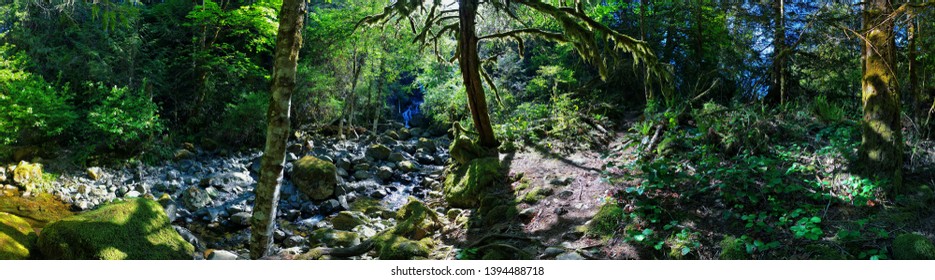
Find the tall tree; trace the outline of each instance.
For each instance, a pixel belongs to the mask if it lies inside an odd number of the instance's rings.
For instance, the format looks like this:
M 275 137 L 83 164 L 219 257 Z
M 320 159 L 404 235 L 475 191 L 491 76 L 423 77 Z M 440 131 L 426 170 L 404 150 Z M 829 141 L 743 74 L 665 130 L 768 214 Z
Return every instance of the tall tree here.
M 788 53 L 786 44 L 785 11 L 785 0 L 773 0 L 774 31 L 773 42 L 773 60 L 770 80 L 771 78 L 770 88 L 767 95 L 769 100 L 773 102 L 784 103 L 787 97 L 786 93 L 787 89 L 787 73 L 786 58 Z
M 258 259 L 268 255 L 273 241 L 273 234 L 276 212 L 278 206 L 280 185 L 283 175 L 283 169 L 285 162 L 285 150 L 290 128 L 290 114 L 291 98 L 295 88 L 295 81 L 299 52 L 302 45 L 302 37 L 301 32 L 304 25 L 306 10 L 306 0 L 284 0 L 279 15 L 280 24 L 278 30 L 274 55 L 271 95 L 267 114 L 268 124 L 266 141 L 264 153 L 261 163 L 260 177 L 256 189 L 256 196 L 252 222 L 252 231 L 250 249 L 251 258 Z
M 480 144 L 486 147 L 496 148 L 498 144 L 493 132 L 487 107 L 486 98 L 481 80 L 481 76 L 480 61 L 478 53 L 478 38 L 476 34 L 476 20 L 478 4 L 478 0 L 459 0 L 458 19 L 459 17 L 459 37 L 458 42 L 459 64 L 468 98 L 471 115 L 479 136 Z
M 872 0 L 866 2 L 863 11 L 863 24 L 865 37 L 863 51 L 864 65 L 862 83 L 863 118 L 861 123 L 862 133 L 862 141 L 858 153 L 860 162 L 869 170 L 873 170 L 880 175 L 891 176 L 897 189 L 901 185 L 903 158 L 903 144 L 900 120 L 900 103 L 895 70 L 895 58 L 894 21 L 890 18 L 894 10 L 890 0 Z

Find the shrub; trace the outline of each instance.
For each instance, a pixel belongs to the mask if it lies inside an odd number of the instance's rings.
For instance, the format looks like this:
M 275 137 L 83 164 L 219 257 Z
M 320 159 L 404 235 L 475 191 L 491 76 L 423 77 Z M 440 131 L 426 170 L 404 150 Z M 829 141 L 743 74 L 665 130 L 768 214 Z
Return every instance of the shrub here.
M 99 135 L 101 140 L 110 148 L 127 149 L 131 147 L 137 148 L 141 147 L 140 142 L 148 142 L 157 134 L 162 132 L 163 127 L 159 119 L 158 108 L 151 98 L 140 92 L 131 90 L 126 87 L 117 87 L 107 88 L 101 83 L 96 83 L 96 94 L 102 97 L 101 102 L 92 108 L 88 115 L 89 129 L 92 135 Z
M 0 47 L 0 53 L 4 54 L 0 60 L 0 109 L 0 145 L 36 143 L 61 135 L 69 129 L 77 118 L 74 108 L 67 102 L 69 98 L 68 89 L 59 89 L 46 82 L 42 77 L 23 71 L 25 64 L 25 56 L 20 53 L 14 54 L 7 59 L 8 46 Z

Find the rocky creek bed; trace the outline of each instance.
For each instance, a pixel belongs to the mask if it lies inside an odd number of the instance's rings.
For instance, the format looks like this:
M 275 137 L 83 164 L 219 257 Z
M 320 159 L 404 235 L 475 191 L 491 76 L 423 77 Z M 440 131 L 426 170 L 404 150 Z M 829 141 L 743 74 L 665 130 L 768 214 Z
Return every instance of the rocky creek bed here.
M 439 198 L 450 141 L 447 136 L 400 128 L 377 135 L 366 135 L 354 140 L 337 140 L 300 133 L 300 139 L 289 144 L 277 218 L 278 227 L 274 237 L 277 254 L 272 258 L 293 258 L 316 247 L 351 247 L 371 239 L 411 217 L 409 201 L 420 201 L 432 196 Z M 175 153 L 175 158 L 156 165 L 138 165 L 118 169 L 99 167 L 68 171 L 44 188 L 24 188 L 12 178 L 17 168 L 6 168 L 0 180 L 4 192 L 2 196 L 8 209 L 0 209 L 30 220 L 37 231 L 41 231 L 44 224 L 73 214 L 61 213 L 60 217 L 36 217 L 55 208 L 60 212 L 91 213 L 98 211 L 121 211 L 117 209 L 100 209 L 112 204 L 132 205 L 133 209 L 160 209 L 165 212 L 168 225 L 194 247 L 192 259 L 235 259 L 248 257 L 249 228 L 261 154 L 257 151 L 220 155 L 188 145 Z M 414 239 L 412 243 L 393 243 L 402 247 L 395 251 L 415 250 L 415 255 L 390 256 L 396 258 L 428 257 L 419 245 L 433 242 L 424 233 L 409 237 Z M 24 201 L 51 200 L 47 194 L 40 195 L 41 189 L 56 199 L 56 207 L 43 206 L 23 207 Z M 436 217 L 446 209 L 430 209 L 431 215 L 421 214 L 418 224 L 427 217 Z M 159 201 L 159 206 L 118 202 L 140 200 Z M 363 255 L 355 258 L 379 257 Z

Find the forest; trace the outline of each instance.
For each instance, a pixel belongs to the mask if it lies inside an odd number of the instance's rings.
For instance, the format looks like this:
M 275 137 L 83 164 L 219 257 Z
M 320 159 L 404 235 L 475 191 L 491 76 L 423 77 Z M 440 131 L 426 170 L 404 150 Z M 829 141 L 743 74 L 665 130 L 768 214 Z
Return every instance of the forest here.
M 933 260 L 935 252 L 935 54 L 935 0 L 804 1 L 800 0 L 99 0 L 0 0 L 0 260 L 337 260 L 686 260 Z

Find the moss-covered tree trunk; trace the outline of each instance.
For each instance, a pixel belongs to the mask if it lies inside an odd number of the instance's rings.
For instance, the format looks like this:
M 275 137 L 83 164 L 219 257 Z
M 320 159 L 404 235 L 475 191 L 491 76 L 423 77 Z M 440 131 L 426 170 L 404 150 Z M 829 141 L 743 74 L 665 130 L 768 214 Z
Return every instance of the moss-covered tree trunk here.
M 290 112 L 291 98 L 294 91 L 299 52 L 302 45 L 302 39 L 301 30 L 304 25 L 306 6 L 306 0 L 284 0 L 279 15 L 280 23 L 277 36 L 272 79 L 271 95 L 267 114 L 268 122 L 267 135 L 264 153 L 261 163 L 260 177 L 255 191 L 256 196 L 252 220 L 252 231 L 250 247 L 251 258 L 258 259 L 268 255 L 273 241 L 273 234 L 276 212 L 278 206 L 280 185 L 283 175 L 283 167 L 285 163 L 285 151 L 290 129 Z
M 490 121 L 484 90 L 482 84 L 480 72 L 480 62 L 478 54 L 478 38 L 475 30 L 478 0 L 459 0 L 459 11 L 460 29 L 459 36 L 459 64 L 465 86 L 466 91 L 473 122 L 479 136 L 480 144 L 485 147 L 494 148 L 499 145 L 494 135 Z
M 917 43 L 919 35 L 918 29 L 917 18 L 911 18 L 909 21 L 909 27 L 907 31 L 908 35 L 908 66 L 910 103 L 911 107 L 911 113 L 916 120 L 920 120 L 924 119 L 924 110 L 927 109 L 924 103 L 918 73 L 919 65 L 918 56 L 919 56 Z
M 895 48 L 893 20 L 886 17 L 894 10 L 888 0 L 872 0 L 865 3 L 863 16 L 866 38 L 863 49 L 864 65 L 862 89 L 863 118 L 861 123 L 862 131 L 862 142 L 859 149 L 859 161 L 870 174 L 891 178 L 897 191 L 901 184 L 903 159 L 903 148 L 900 119 L 900 104 L 895 71 Z

